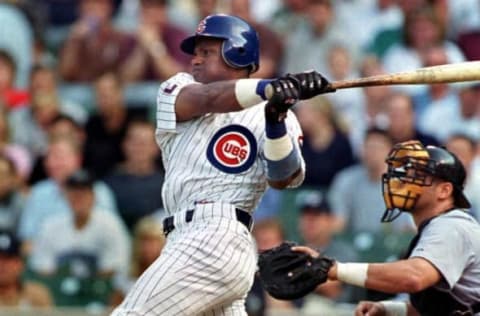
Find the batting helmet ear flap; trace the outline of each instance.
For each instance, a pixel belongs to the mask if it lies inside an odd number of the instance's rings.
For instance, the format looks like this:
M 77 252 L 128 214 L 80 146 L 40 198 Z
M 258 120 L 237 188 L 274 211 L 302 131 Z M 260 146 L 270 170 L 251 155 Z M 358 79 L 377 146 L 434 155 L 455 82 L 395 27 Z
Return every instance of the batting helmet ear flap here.
M 259 41 L 257 31 L 245 21 L 239 17 L 222 14 L 209 15 L 200 22 L 194 35 L 188 37 L 181 42 L 181 50 L 188 54 L 194 54 L 195 43 L 196 37 L 206 37 L 223 39 L 222 50 L 222 56 L 225 62 L 232 68 L 250 68 L 250 72 L 255 72 L 259 66 Z

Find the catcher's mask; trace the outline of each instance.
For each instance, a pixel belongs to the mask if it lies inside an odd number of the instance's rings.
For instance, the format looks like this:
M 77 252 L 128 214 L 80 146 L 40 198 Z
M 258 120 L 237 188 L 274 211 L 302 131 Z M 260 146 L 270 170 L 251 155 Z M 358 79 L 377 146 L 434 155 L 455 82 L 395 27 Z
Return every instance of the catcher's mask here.
M 452 183 L 454 190 L 454 202 L 456 207 L 465 208 L 470 208 L 471 206 L 468 200 L 462 192 L 466 174 L 465 170 L 462 164 L 455 155 L 443 148 L 432 146 L 425 147 L 418 141 L 408 141 L 394 145 L 386 160 L 388 167 L 387 173 L 382 176 L 383 186 L 383 195 L 386 206 L 386 210 L 382 217 L 382 222 L 390 222 L 397 218 L 403 211 L 412 211 L 423 191 L 424 187 L 432 185 L 433 178 L 441 179 Z

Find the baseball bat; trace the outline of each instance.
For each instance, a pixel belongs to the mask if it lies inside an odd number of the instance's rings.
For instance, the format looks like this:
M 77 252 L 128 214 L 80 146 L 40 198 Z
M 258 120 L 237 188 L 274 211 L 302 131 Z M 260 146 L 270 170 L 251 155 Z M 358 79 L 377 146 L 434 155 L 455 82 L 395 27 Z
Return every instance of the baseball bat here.
M 480 61 L 470 61 L 466 62 L 440 65 L 428 67 L 419 68 L 415 70 L 401 72 L 389 74 L 384 74 L 360 78 L 344 80 L 334 81 L 329 84 L 331 89 L 341 89 L 372 86 L 393 85 L 431 84 L 440 83 L 448 83 L 468 81 L 475 81 L 480 80 Z M 269 84 L 265 92 L 269 99 L 273 93 L 272 88 Z
M 398 85 L 407 84 L 405 85 L 420 84 L 451 83 L 455 82 L 472 81 L 480 80 L 480 61 L 472 61 L 468 62 L 456 63 L 420 68 L 414 70 L 389 74 L 383 74 L 355 79 L 343 80 L 331 82 L 330 87 L 333 89 L 341 89 L 357 87 L 377 86 L 386 85 Z

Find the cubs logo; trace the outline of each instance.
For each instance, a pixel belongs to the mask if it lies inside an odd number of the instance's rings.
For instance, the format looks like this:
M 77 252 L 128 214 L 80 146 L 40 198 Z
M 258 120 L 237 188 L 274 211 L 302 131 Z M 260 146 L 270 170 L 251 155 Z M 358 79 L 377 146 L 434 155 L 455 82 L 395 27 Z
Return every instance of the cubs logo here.
M 206 18 L 202 20 L 201 20 L 198 25 L 196 31 L 197 34 L 201 34 L 205 30 L 207 21 L 206 22 L 207 18 Z
M 253 164 L 257 155 L 257 142 L 252 132 L 243 126 L 239 125 L 229 125 L 218 130 L 214 135 L 210 141 L 207 148 L 207 159 L 218 169 L 224 172 L 234 174 L 243 172 L 249 169 Z

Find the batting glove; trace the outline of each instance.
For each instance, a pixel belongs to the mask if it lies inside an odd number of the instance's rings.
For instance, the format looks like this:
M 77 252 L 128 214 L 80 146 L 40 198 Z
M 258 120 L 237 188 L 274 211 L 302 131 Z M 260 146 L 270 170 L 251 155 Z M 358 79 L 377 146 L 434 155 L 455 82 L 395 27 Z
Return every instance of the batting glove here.
M 277 123 L 281 122 L 285 119 L 287 111 L 296 103 L 299 99 L 300 92 L 297 86 L 293 83 L 291 79 L 285 77 L 269 82 L 272 88 L 273 94 L 269 99 L 265 106 L 265 114 L 267 122 L 272 123 Z
M 300 92 L 299 100 L 309 99 L 317 95 L 336 91 L 331 87 L 329 81 L 319 73 L 316 71 L 312 70 L 304 72 L 293 74 L 287 74 L 286 78 L 292 81 L 292 83 L 298 87 Z

